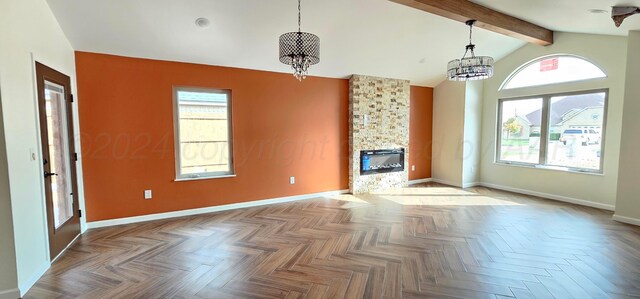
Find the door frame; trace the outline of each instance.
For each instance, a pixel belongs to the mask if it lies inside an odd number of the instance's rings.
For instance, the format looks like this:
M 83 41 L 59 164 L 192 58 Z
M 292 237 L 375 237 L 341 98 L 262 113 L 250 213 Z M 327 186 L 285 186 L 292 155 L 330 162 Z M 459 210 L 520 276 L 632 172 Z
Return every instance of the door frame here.
M 35 136 L 36 148 L 31 150 L 32 154 L 37 155 L 35 161 L 31 161 L 37 163 L 37 169 L 40 191 L 40 201 L 42 212 L 41 216 L 43 233 L 43 240 L 46 250 L 45 254 L 48 265 L 54 262 L 61 254 L 52 258 L 49 248 L 49 222 L 47 210 L 45 179 L 42 175 L 44 172 L 44 167 L 42 163 L 43 155 L 42 145 L 40 139 L 41 134 L 40 113 L 38 93 L 36 62 L 43 64 L 57 70 L 65 70 L 65 68 L 60 66 L 58 63 L 54 63 L 43 57 L 30 52 L 31 62 L 33 99 L 35 126 L 37 135 Z M 86 232 L 87 228 L 84 195 L 84 187 L 82 165 L 82 161 L 79 120 L 79 113 L 76 98 L 72 105 L 72 125 L 74 132 L 75 149 L 78 154 L 78 159 L 76 162 L 76 173 L 77 189 L 78 195 L 76 199 L 78 208 L 84 212 L 80 218 L 80 234 L 78 237 Z M 76 79 L 75 72 L 68 72 L 71 82 L 71 94 L 77 94 Z M 66 248 L 61 252 L 62 253 L 66 252 Z M 70 244 L 76 241 L 76 237 Z
M 80 221 L 81 215 L 79 207 L 76 165 L 75 134 L 73 128 L 73 113 L 72 109 L 73 97 L 71 87 L 71 77 L 56 70 L 42 63 L 36 62 L 36 66 L 39 115 L 41 128 L 40 141 L 42 151 L 47 153 L 46 159 L 42 155 L 43 167 L 47 169 L 43 174 L 45 181 L 45 201 L 47 216 L 47 224 L 49 239 L 49 252 L 57 257 L 61 255 L 66 249 L 81 233 Z M 63 91 L 60 108 L 64 111 L 63 118 L 58 119 L 58 127 L 61 138 L 61 147 L 55 150 L 61 150 L 62 164 L 66 164 L 67 173 L 59 173 L 59 175 L 68 175 L 67 179 L 70 180 L 70 190 L 64 189 L 71 195 L 71 216 L 57 227 L 55 223 L 55 195 L 52 184 L 53 176 L 47 176 L 47 173 L 59 172 L 52 166 L 58 154 L 53 155 L 48 145 L 52 142 L 50 138 L 51 134 L 48 130 L 50 125 L 47 120 L 46 101 L 46 94 L 47 82 L 62 87 Z

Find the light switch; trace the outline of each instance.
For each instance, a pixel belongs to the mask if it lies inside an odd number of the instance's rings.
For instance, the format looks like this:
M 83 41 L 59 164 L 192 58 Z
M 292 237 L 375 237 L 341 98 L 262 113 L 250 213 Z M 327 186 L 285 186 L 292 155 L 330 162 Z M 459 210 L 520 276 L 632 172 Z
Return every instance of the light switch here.
M 411 171 L 415 171 L 415 165 L 412 165 L 411 169 L 413 170 Z
M 144 193 L 144 198 L 147 199 L 151 199 L 152 197 L 152 190 L 145 190 Z
M 295 177 L 291 176 L 293 177 L 290 177 L 290 183 L 291 185 L 295 184 Z

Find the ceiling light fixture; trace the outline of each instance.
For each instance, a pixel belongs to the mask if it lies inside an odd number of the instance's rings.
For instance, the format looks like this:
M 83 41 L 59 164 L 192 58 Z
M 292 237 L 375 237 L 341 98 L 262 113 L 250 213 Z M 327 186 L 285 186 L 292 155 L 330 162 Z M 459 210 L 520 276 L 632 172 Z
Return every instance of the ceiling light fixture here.
M 640 14 L 640 7 L 622 6 L 615 6 L 613 7 L 612 8 L 612 12 L 611 16 L 616 26 L 616 27 L 620 27 L 625 19 L 631 16 L 636 14 Z
M 475 46 L 472 42 L 472 28 L 476 21 L 474 20 L 470 20 L 465 23 L 469 26 L 469 43 L 466 47 L 466 50 L 462 58 L 453 60 L 448 63 L 447 72 L 448 79 L 451 81 L 461 81 L 480 80 L 489 78 L 493 76 L 493 69 L 494 58 L 487 56 L 475 56 L 474 49 L 475 51 Z M 471 56 L 467 57 L 470 52 Z
M 197 18 L 195 21 L 196 26 L 200 28 L 208 28 L 210 24 L 210 20 L 206 18 L 200 17 L 202 18 Z
M 604 14 L 608 13 L 608 11 L 603 9 L 590 9 L 587 11 L 593 14 Z
M 319 53 L 320 47 L 319 43 L 320 43 L 319 37 L 313 34 L 301 31 L 301 0 L 298 0 L 298 32 L 290 32 L 282 34 L 279 39 L 279 58 L 280 62 L 291 66 L 294 72 L 293 74 L 300 82 L 307 77 L 309 66 L 319 63 L 320 59 Z

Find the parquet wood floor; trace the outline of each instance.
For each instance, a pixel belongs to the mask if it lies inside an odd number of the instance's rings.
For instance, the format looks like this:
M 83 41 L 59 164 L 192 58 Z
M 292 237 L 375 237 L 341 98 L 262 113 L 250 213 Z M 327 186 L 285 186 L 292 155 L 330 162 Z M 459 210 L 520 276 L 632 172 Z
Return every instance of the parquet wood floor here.
M 346 195 L 166 220 L 91 230 L 82 236 L 51 268 L 28 293 L 26 298 L 527 298 L 640 298 L 640 228 L 611 221 L 611 212 L 478 187 L 464 190 L 433 184 L 425 184 L 384 193 L 361 196 Z

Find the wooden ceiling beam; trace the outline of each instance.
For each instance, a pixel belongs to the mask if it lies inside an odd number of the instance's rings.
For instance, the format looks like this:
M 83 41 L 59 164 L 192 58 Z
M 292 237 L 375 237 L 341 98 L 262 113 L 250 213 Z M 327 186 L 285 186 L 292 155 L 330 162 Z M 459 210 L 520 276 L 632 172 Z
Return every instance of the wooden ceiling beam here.
M 553 31 L 545 28 L 514 17 L 466 0 L 390 0 L 390 1 L 401 4 L 430 13 L 462 22 L 473 19 L 477 21 L 474 26 L 540 45 L 549 45 L 553 44 Z

